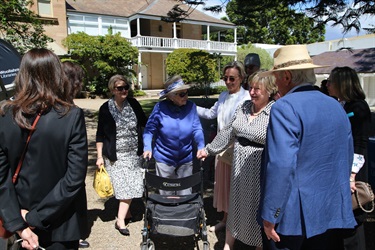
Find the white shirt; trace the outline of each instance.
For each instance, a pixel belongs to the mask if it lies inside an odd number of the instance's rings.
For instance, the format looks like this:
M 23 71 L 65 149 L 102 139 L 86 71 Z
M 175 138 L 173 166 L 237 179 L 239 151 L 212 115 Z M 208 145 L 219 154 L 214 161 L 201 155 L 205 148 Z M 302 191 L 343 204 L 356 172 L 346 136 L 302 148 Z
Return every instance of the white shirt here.
M 232 117 L 238 105 L 242 103 L 246 100 L 251 100 L 250 95 L 248 91 L 240 87 L 240 91 L 235 93 L 231 94 L 227 91 L 222 92 L 219 97 L 218 100 L 210 109 L 197 106 L 197 112 L 199 117 L 207 119 L 212 119 L 217 118 L 218 126 L 218 132 L 227 125 Z

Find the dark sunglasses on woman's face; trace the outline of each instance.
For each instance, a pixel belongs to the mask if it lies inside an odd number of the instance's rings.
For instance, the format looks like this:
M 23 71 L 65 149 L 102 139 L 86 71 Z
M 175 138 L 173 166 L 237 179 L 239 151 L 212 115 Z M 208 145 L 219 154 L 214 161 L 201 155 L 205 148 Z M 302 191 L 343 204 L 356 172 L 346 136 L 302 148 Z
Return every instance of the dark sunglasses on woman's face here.
M 188 91 L 185 92 L 177 93 L 174 94 L 177 95 L 182 98 L 183 97 L 185 97 L 188 93 Z
M 119 91 L 129 90 L 130 86 L 128 85 L 124 85 L 126 86 L 122 86 L 114 87 Z
M 229 78 L 230 83 L 231 82 L 234 82 L 235 81 L 235 77 L 232 76 L 228 77 L 226 77 L 226 76 L 222 78 L 224 82 L 227 82 Z

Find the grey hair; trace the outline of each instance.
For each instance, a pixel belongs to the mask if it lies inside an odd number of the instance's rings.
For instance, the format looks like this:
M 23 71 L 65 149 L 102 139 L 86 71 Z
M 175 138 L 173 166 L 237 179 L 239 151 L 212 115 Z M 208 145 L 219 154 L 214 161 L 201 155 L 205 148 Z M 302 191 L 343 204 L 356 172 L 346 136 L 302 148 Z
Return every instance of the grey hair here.
M 115 86 L 115 85 L 118 81 L 122 81 L 126 84 L 129 84 L 128 80 L 125 76 L 117 74 L 115 75 L 113 75 L 110 79 L 108 83 L 108 87 L 111 92 L 114 90 Z
M 241 82 L 243 82 L 246 77 L 246 72 L 243 63 L 239 61 L 235 61 L 228 63 L 223 69 L 223 74 L 225 74 L 226 70 L 232 68 L 237 69 L 239 74 L 240 79 L 241 77 Z
M 291 75 L 291 83 L 296 86 L 297 85 L 304 83 L 308 83 L 312 85 L 314 85 L 316 82 L 316 77 L 314 71 L 314 69 L 302 69 L 300 70 L 292 70 L 290 71 Z

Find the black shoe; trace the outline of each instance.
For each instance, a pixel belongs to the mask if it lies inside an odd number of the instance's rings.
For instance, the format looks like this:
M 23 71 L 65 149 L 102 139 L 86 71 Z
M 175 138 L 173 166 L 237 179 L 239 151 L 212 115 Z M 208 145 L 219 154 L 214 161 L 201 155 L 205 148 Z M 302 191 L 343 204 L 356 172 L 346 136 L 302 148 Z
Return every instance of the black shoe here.
M 90 247 L 90 244 L 85 240 L 80 240 L 79 243 L 79 248 L 86 248 Z
M 117 222 L 115 222 L 115 229 L 119 231 L 122 235 L 127 236 L 131 235 L 130 234 L 129 230 L 126 228 L 121 229 L 121 228 L 118 227 Z

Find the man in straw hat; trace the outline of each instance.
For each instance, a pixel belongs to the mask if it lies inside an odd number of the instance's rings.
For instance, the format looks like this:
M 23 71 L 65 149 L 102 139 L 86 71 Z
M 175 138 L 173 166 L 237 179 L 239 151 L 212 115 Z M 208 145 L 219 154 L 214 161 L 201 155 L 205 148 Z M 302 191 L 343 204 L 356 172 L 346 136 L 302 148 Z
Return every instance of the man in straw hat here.
M 352 212 L 351 195 L 349 180 L 353 158 L 353 148 L 350 124 L 347 116 L 338 102 L 319 91 L 315 90 L 313 86 L 316 80 L 313 69 L 327 66 L 315 65 L 309 55 L 305 45 L 292 45 L 279 48 L 274 54 L 274 68 L 264 74 L 273 74 L 276 78 L 276 82 L 279 91 L 282 96 L 273 106 L 271 110 L 262 170 L 261 189 L 261 199 L 259 211 L 259 221 L 263 229 L 263 249 L 343 249 L 341 236 L 343 229 L 352 228 L 356 225 Z

